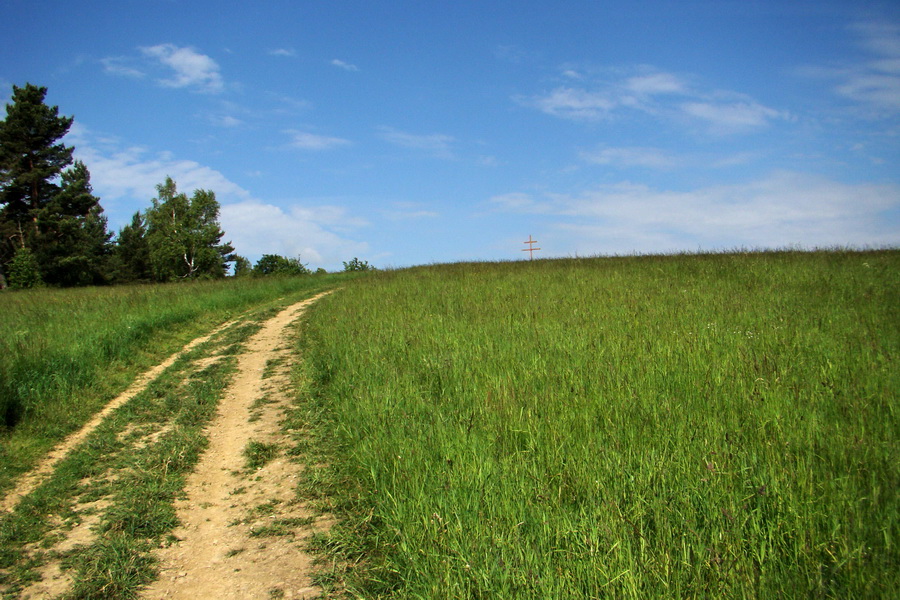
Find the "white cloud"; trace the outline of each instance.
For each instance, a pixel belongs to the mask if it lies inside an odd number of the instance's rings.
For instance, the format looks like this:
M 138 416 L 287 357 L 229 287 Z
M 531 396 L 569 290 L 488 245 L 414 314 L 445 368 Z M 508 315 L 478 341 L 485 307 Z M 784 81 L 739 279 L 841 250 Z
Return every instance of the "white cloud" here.
M 886 22 L 868 22 L 851 25 L 849 29 L 859 37 L 859 46 L 868 54 L 865 58 L 828 65 L 800 67 L 797 72 L 803 76 L 834 80 L 834 92 L 862 107 L 875 117 L 897 114 L 900 110 L 900 26 Z
M 690 102 L 682 104 L 681 108 L 685 114 L 707 124 L 712 133 L 732 133 L 760 128 L 765 126 L 772 120 L 790 118 L 786 113 L 769 108 L 755 102 L 749 101 L 745 102 Z
M 125 57 L 108 57 L 100 60 L 105 72 L 113 75 L 137 78 L 142 78 L 146 74 L 132 65 L 132 59 Z
M 286 130 L 285 133 L 288 133 L 292 139 L 290 145 L 295 148 L 306 150 L 327 150 L 351 144 L 350 141 L 342 138 L 325 136 L 294 130 Z
M 456 140 L 451 136 L 440 134 L 430 134 L 424 135 L 407 133 L 390 127 L 379 127 L 378 131 L 381 137 L 386 141 L 395 145 L 418 150 L 422 150 L 438 158 L 453 158 L 452 145 Z
M 866 62 L 855 65 L 846 70 L 842 81 L 836 89 L 838 93 L 853 100 L 867 104 L 880 111 L 897 112 L 900 108 L 900 26 L 886 23 L 862 23 L 851 28 L 862 37 L 862 45 L 875 56 Z
M 579 237 L 578 242 L 580 252 L 605 252 L 656 251 L 737 246 L 760 247 L 851 245 L 884 245 L 900 243 L 899 223 L 886 217 L 889 212 L 900 210 L 900 186 L 893 184 L 845 184 L 820 176 L 789 172 L 776 172 L 767 177 L 750 183 L 714 186 L 687 191 L 668 191 L 626 182 L 601 187 L 578 194 L 547 194 L 539 199 L 527 194 L 511 194 L 490 199 L 502 211 L 545 215 L 545 219 L 558 218 L 557 227 Z
M 669 169 L 681 165 L 680 160 L 658 149 L 638 147 L 620 147 L 618 148 L 602 148 L 595 151 L 581 153 L 581 158 L 590 163 L 602 165 L 629 167 L 643 167 L 655 169 Z
M 171 154 L 163 152 L 151 153 L 144 148 L 134 147 L 108 152 L 97 149 L 85 143 L 76 146 L 75 156 L 86 164 L 90 170 L 93 187 L 101 197 L 105 208 L 119 200 L 141 198 L 147 205 L 156 194 L 156 185 L 163 183 L 167 176 L 171 176 L 181 190 L 189 193 L 195 189 L 212 189 L 220 199 L 241 199 L 249 197 L 249 192 L 229 180 L 220 172 L 194 161 L 174 158 Z
M 283 207 L 253 199 L 245 201 L 222 206 L 220 223 L 240 255 L 245 255 L 254 260 L 263 254 L 277 254 L 290 257 L 298 257 L 312 268 L 323 267 L 333 270 L 350 257 L 367 253 L 369 244 L 343 237 L 334 231 L 336 226 L 357 228 L 365 224 L 348 218 L 345 208 L 330 206 L 307 207 L 297 203 Z
M 633 92 L 646 95 L 669 94 L 687 94 L 686 84 L 678 77 L 672 74 L 666 73 L 652 73 L 650 74 L 637 76 L 629 78 L 625 83 L 624 87 Z
M 226 239 L 232 241 L 239 254 L 255 260 L 265 253 L 274 253 L 293 257 L 299 254 L 302 261 L 312 267 L 339 268 L 341 261 L 367 252 L 368 244 L 348 238 L 368 223 L 352 215 L 344 207 L 310 201 L 294 200 L 279 202 L 280 206 L 254 197 L 251 192 L 224 176 L 221 172 L 192 160 L 180 159 L 167 152 L 152 152 L 139 147 L 122 148 L 117 140 L 103 139 L 76 122 L 65 139 L 65 143 L 76 145 L 75 157 L 86 164 L 91 174 L 92 185 L 110 219 L 110 230 L 114 231 L 129 222 L 133 212 L 146 209 L 157 194 L 156 187 L 170 175 L 180 190 L 189 194 L 196 189 L 212 189 L 221 205 L 220 220 Z
M 786 113 L 765 106 L 744 94 L 699 88 L 691 85 L 683 78 L 674 74 L 658 71 L 646 66 L 634 68 L 639 74 L 624 77 L 618 72 L 593 84 L 579 87 L 567 86 L 559 87 L 547 93 L 528 98 L 519 96 L 515 99 L 520 103 L 557 117 L 577 121 L 598 121 L 616 118 L 629 112 L 636 112 L 675 122 L 699 122 L 712 133 L 731 133 L 760 128 L 774 120 L 790 118 Z
M 219 70 L 219 65 L 211 58 L 189 47 L 178 47 L 172 44 L 161 44 L 155 46 L 139 48 L 143 55 L 156 60 L 174 71 L 173 77 L 159 80 L 160 84 L 167 87 L 180 88 L 188 87 L 208 92 L 221 92 L 224 88 L 224 83 Z
M 538 202 L 530 194 L 514 192 L 490 197 L 489 202 L 503 211 L 510 212 L 532 214 L 548 214 L 553 212 L 556 208 L 551 202 Z
M 534 106 L 546 113 L 558 117 L 575 120 L 599 120 L 609 116 L 619 103 L 606 92 L 592 92 L 582 89 L 563 87 L 554 90 L 548 94 L 531 100 Z
M 353 72 L 359 71 L 359 68 L 357 66 L 338 59 L 334 59 L 329 63 L 332 65 L 345 70 Z
M 272 56 L 289 57 L 295 57 L 297 52 L 293 49 L 278 48 L 280 49 L 276 49 L 270 50 L 268 54 Z
M 385 215 L 388 219 L 397 221 L 402 220 L 410 220 L 428 218 L 436 218 L 441 216 L 439 212 L 427 209 L 423 204 L 415 202 L 394 202 L 392 205 L 392 210 L 385 211 Z
M 237 127 L 245 123 L 241 120 L 229 115 L 218 115 L 210 117 L 211 122 L 215 125 L 228 128 Z
M 279 106 L 275 112 L 288 115 L 295 115 L 310 110 L 314 105 L 308 100 L 295 98 L 278 94 L 267 92 L 265 96 L 275 101 Z

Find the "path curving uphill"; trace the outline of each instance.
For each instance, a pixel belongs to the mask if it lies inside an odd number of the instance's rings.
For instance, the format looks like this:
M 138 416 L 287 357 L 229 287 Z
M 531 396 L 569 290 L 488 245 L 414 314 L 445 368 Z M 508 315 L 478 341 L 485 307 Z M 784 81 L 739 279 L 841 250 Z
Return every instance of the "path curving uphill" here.
M 107 469 L 94 470 L 76 484 L 64 516 L 48 514 L 42 540 L 18 542 L 16 563 L 0 564 L 0 596 L 11 598 L 52 598 L 83 594 L 85 580 L 92 582 L 102 596 L 140 593 L 141 598 L 296 599 L 319 597 L 322 590 L 312 584 L 313 562 L 304 549 L 308 537 L 331 526 L 331 518 L 308 510 L 296 497 L 296 486 L 304 466 L 287 455 L 296 432 L 286 430 L 285 420 L 292 405 L 291 374 L 296 323 L 306 308 L 330 290 L 284 308 L 271 317 L 248 326 L 240 319 L 219 326 L 144 374 L 81 429 L 58 446 L 0 502 L 0 519 L 14 519 L 22 509 L 32 509 L 22 499 L 55 480 L 65 458 L 79 455 L 96 440 L 99 430 L 111 430 L 122 448 L 103 462 Z M 179 527 L 141 551 L 146 558 L 131 556 L 130 562 L 155 565 L 130 587 L 104 587 L 121 583 L 111 572 L 109 582 L 97 584 L 98 571 L 72 567 L 72 556 L 91 556 L 98 546 L 109 545 L 110 525 L 122 515 L 109 516 L 118 497 L 105 492 L 89 493 L 127 480 L 137 463 L 117 459 L 121 454 L 147 452 L 164 443 L 173 423 L 136 423 L 106 427 L 122 418 L 115 410 L 128 403 L 127 416 L 140 400 L 145 407 L 155 396 L 159 380 L 166 379 L 176 401 L 215 365 L 227 363 L 230 375 L 217 384 L 219 403 L 211 404 L 202 434 L 207 446 L 189 472 L 184 470 L 184 492 L 174 505 Z M 254 448 L 265 450 L 265 460 L 247 461 Z M 238 330 L 246 331 L 238 345 L 226 340 Z M 201 441 L 199 424 L 194 438 Z M 148 584 L 155 570 L 159 578 Z
M 261 506 L 278 506 L 277 517 L 269 518 L 271 522 L 310 522 L 313 530 L 321 530 L 328 526 L 327 518 L 318 520 L 301 505 L 292 505 L 297 467 L 281 456 L 251 474 L 246 473 L 244 449 L 252 442 L 270 446 L 278 444 L 280 408 L 286 408 L 290 398 L 284 393 L 289 383 L 289 365 L 282 362 L 290 358 L 289 327 L 307 307 L 324 293 L 287 308 L 266 323 L 246 344 L 246 351 L 238 357 L 237 373 L 220 404 L 219 411 L 209 428 L 209 446 L 186 483 L 186 498 L 176 505 L 181 526 L 174 534 L 180 541 L 158 552 L 161 568 L 160 578 L 144 591 L 143 598 L 195 599 L 199 598 L 244 599 L 280 597 L 297 599 L 318 596 L 321 591 L 310 582 L 311 558 L 302 551 L 299 540 L 289 536 L 264 537 L 258 533 L 266 525 L 248 516 Z M 252 406 L 269 394 L 264 414 L 258 420 L 250 421 Z M 267 365 L 280 364 L 279 369 L 265 378 Z

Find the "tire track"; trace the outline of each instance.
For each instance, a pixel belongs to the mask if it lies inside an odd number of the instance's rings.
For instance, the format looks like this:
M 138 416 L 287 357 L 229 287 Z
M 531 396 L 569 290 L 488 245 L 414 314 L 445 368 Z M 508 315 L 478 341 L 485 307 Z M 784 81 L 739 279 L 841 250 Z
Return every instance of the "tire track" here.
M 302 550 L 303 539 L 311 533 L 329 527 L 329 518 L 314 515 L 294 500 L 296 479 L 302 467 L 282 456 L 276 457 L 257 471 L 247 472 L 244 451 L 251 441 L 277 448 L 283 436 L 279 422 L 291 399 L 288 394 L 291 351 L 289 328 L 309 305 L 330 292 L 326 292 L 282 310 L 248 340 L 245 351 L 238 356 L 237 371 L 218 408 L 218 413 L 208 428 L 209 445 L 186 484 L 186 499 L 175 504 L 181 527 L 174 532 L 177 542 L 157 552 L 161 570 L 160 578 L 145 590 L 142 597 L 149 599 L 166 598 L 184 599 L 209 598 L 303 598 L 319 596 L 320 590 L 311 584 L 312 558 Z M 255 405 L 264 407 L 257 418 L 251 418 Z
M 195 339 L 161 363 L 140 375 L 125 391 L 111 401 L 79 430 L 66 438 L 46 455 L 35 468 L 22 476 L 11 491 L 0 501 L 0 511 L 10 512 L 14 510 L 20 501 L 44 482 L 53 472 L 58 463 L 86 438 L 113 412 L 141 392 L 161 374 L 181 357 L 197 346 L 208 341 L 215 335 L 237 321 L 230 321 L 217 327 L 207 334 Z

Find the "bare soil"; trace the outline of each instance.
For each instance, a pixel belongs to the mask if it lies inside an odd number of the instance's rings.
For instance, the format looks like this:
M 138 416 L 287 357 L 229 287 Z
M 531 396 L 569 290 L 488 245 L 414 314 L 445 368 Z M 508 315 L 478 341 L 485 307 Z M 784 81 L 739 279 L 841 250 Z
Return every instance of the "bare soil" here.
M 328 529 L 331 518 L 312 512 L 296 499 L 295 486 L 304 467 L 283 454 L 288 442 L 281 423 L 291 402 L 292 327 L 307 306 L 324 293 L 286 308 L 264 323 L 261 330 L 249 338 L 237 360 L 237 370 L 218 407 L 218 412 L 206 431 L 210 443 L 186 483 L 185 498 L 175 504 L 181 526 L 173 532 L 173 540 L 162 545 L 156 553 L 161 576 L 141 593 L 143 598 L 227 599 L 312 598 L 320 596 L 321 590 L 312 584 L 313 560 L 303 549 L 305 540 L 314 533 Z M 22 478 L 14 490 L 0 502 L 0 510 L 13 510 L 18 502 L 48 477 L 59 462 L 112 412 L 144 389 L 182 354 L 211 338 L 229 323 L 198 339 L 138 379 L 80 431 L 61 444 L 33 471 Z M 52 551 L 61 552 L 92 541 L 102 507 L 84 505 L 80 522 L 56 530 Z M 55 598 L 71 590 L 71 575 L 52 560 L 40 569 L 41 579 L 23 590 L 19 598 Z M 251 442 L 271 448 L 273 456 L 258 469 L 248 469 L 245 450 Z
M 321 591 L 310 582 L 311 558 L 301 549 L 305 535 L 329 526 L 327 519 L 319 518 L 294 501 L 296 480 L 301 467 L 280 455 L 255 472 L 246 471 L 244 450 L 251 440 L 265 444 L 279 444 L 282 438 L 280 420 L 290 401 L 288 397 L 290 360 L 289 326 L 316 297 L 288 308 L 269 321 L 248 341 L 245 352 L 238 357 L 238 372 L 220 404 L 219 412 L 209 429 L 209 445 L 186 485 L 187 499 L 178 503 L 177 510 L 182 526 L 173 533 L 180 541 L 158 552 L 162 568 L 159 580 L 145 591 L 143 597 L 184 599 L 211 598 L 313 598 Z M 259 419 L 250 420 L 255 402 L 264 398 Z M 295 523 L 310 522 L 298 536 Z M 277 364 L 264 379 L 267 364 Z M 265 535 L 267 528 L 280 534 Z

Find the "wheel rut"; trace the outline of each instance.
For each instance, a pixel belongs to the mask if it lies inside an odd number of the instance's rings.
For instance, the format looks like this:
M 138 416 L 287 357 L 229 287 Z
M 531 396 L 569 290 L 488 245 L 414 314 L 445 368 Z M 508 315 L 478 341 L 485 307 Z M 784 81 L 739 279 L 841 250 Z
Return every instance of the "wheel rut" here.
M 237 372 L 222 401 L 208 432 L 209 445 L 186 484 L 186 498 L 176 504 L 180 526 L 173 534 L 179 540 L 158 552 L 161 569 L 160 578 L 145 590 L 141 597 L 186 599 L 207 598 L 304 598 L 317 596 L 320 591 L 310 581 L 311 559 L 302 549 L 304 535 L 327 528 L 329 519 L 314 515 L 293 500 L 298 466 L 283 456 L 275 456 L 259 469 L 248 470 L 246 451 L 252 444 L 278 452 L 280 435 L 279 419 L 291 400 L 284 391 L 289 388 L 290 350 L 289 327 L 309 305 L 321 295 L 289 307 L 265 323 L 262 329 L 248 340 L 245 352 L 238 357 Z M 265 408 L 253 420 L 254 404 Z M 304 524 L 305 532 L 296 535 L 297 524 Z
M 330 292 L 325 292 L 286 307 L 258 325 L 231 357 L 234 370 L 224 387 L 211 419 L 202 431 L 208 444 L 191 470 L 185 473 L 183 493 L 174 506 L 179 525 L 157 541 L 152 553 L 158 579 L 137 589 L 140 598 L 213 598 L 224 599 L 315 598 L 322 594 L 312 581 L 313 559 L 304 550 L 308 537 L 331 527 L 331 517 L 307 508 L 297 497 L 297 485 L 305 466 L 289 455 L 297 432 L 285 431 L 285 419 L 293 404 L 291 377 L 297 321 L 308 306 Z M 20 563 L 41 556 L 40 565 L 18 583 L 9 577 L 15 567 L 0 568 L 0 595 L 33 599 L 66 597 L 84 574 L 66 566 L 64 558 L 96 546 L 109 532 L 113 520 L 106 512 L 113 498 L 99 495 L 96 500 L 78 499 L 77 494 L 66 517 L 49 515 L 52 525 L 41 542 L 23 545 Z M 144 374 L 81 429 L 58 446 L 3 499 L 0 506 L 11 519 L 26 497 L 52 478 L 58 465 L 96 439 L 94 432 L 119 415 L 115 411 L 133 399 L 148 398 L 145 393 L 165 371 L 183 356 L 194 366 L 182 371 L 189 377 L 203 376 L 204 369 L 225 358 L 214 346 L 200 346 L 242 324 L 240 319 L 219 326 Z M 138 453 L 166 436 L 172 425 L 129 424 L 118 435 L 118 439 L 134 438 L 129 451 Z M 83 479 L 78 489 L 88 489 L 100 479 L 115 480 L 116 472 Z

